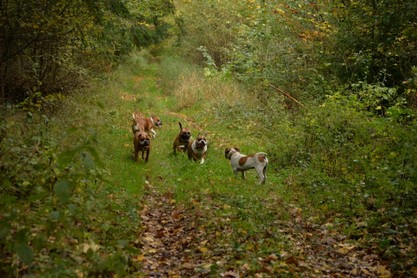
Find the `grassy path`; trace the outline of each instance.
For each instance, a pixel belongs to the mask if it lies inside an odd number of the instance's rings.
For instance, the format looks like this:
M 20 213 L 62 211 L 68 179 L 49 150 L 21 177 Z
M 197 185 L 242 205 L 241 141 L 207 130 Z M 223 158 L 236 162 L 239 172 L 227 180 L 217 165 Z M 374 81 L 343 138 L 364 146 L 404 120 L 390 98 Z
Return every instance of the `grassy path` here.
M 224 158 L 223 149 L 235 143 L 248 153 L 256 150 L 262 151 L 262 136 L 255 142 L 246 138 L 253 138 L 253 127 L 234 125 L 239 119 L 219 118 L 220 111 L 212 112 L 209 99 L 204 99 L 187 108 L 178 109 L 178 99 L 172 94 L 162 89 L 158 76 L 159 64 L 139 64 L 114 76 L 106 102 L 109 117 L 104 134 L 106 164 L 110 170 L 114 187 L 138 196 L 142 229 L 140 233 L 141 253 L 136 259 L 142 266 L 142 275 L 146 277 L 186 277 L 190 276 L 237 277 L 340 277 L 344 276 L 361 277 L 389 276 L 387 271 L 375 255 L 361 249 L 332 228 L 332 222 L 321 225 L 315 224 L 313 219 L 304 219 L 302 210 L 297 206 L 296 194 L 282 182 L 283 178 L 274 167 L 270 167 L 267 184 L 263 186 L 255 185 L 257 178 L 255 172 L 250 172 L 246 181 L 234 179 L 228 161 Z M 136 110 L 148 115 L 157 115 L 163 120 L 163 127 L 157 130 L 156 138 L 152 142 L 149 163 L 135 163 L 132 158 L 133 146 L 130 128 L 132 111 Z M 203 131 L 208 131 L 209 152 L 207 161 L 203 166 L 187 160 L 186 155 L 180 154 L 175 157 L 172 153 L 172 143 L 179 130 L 178 121 L 190 128 L 194 136 Z

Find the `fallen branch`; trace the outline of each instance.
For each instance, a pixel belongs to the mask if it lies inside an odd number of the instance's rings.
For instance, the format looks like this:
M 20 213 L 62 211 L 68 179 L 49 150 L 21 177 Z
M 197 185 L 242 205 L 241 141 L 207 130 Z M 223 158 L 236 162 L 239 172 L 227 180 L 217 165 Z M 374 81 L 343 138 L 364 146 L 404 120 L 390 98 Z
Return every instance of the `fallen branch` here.
M 288 93 L 281 89 L 270 84 L 269 86 L 285 96 L 286 97 L 290 99 L 298 104 L 304 108 L 306 107 L 303 104 L 293 97 Z

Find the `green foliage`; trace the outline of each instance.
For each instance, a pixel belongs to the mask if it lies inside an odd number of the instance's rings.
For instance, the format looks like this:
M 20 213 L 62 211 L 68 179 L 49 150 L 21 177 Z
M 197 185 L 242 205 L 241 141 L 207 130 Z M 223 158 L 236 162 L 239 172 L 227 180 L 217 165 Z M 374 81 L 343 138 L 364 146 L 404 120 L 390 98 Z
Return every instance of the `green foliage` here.
M 212 58 L 214 62 L 219 68 L 228 62 L 227 56 L 224 50 L 230 47 L 230 44 L 236 40 L 236 35 L 239 22 L 246 21 L 246 16 L 251 15 L 247 8 L 248 2 L 252 7 L 256 3 L 250 4 L 250 1 L 222 1 L 221 6 L 216 0 L 204 1 L 199 0 L 197 1 L 176 1 L 177 9 L 176 15 L 179 28 L 176 32 L 179 41 L 178 50 L 186 56 L 190 57 L 196 62 L 200 64 L 204 63 L 203 55 L 198 50 L 199 47 L 204 47 Z
M 337 214 L 341 225 L 346 227 L 346 233 L 353 239 L 363 239 L 392 261 L 396 269 L 409 269 L 416 254 L 411 245 L 405 243 L 403 239 L 408 237 L 416 227 L 410 215 L 416 212 L 417 208 L 413 199 L 417 197 L 416 146 L 413 142 L 417 133 L 415 125 L 403 126 L 403 122 L 392 116 L 382 118 L 370 112 L 380 113 L 380 109 L 370 107 L 369 112 L 364 112 L 365 100 L 335 94 L 318 107 L 312 107 L 292 120 L 290 124 L 284 120 L 273 125 L 272 130 L 279 130 L 279 133 L 270 133 L 277 143 L 271 146 L 270 152 L 276 164 L 282 167 L 287 176 L 286 183 L 297 191 L 304 192 L 306 201 L 311 207 L 320 211 L 323 221 Z M 395 236 L 387 236 L 393 228 Z M 400 250 L 410 250 L 399 255 Z M 388 90 L 381 89 L 381 93 L 388 93 Z M 393 251 L 398 257 L 394 259 Z
M 82 85 L 89 69 L 99 72 L 108 69 L 136 48 L 140 48 L 157 43 L 164 39 L 167 35 L 169 25 L 164 18 L 175 11 L 171 1 L 167 0 L 151 1 L 120 0 L 110 1 L 54 1 L 50 0 L 34 1 L 18 1 L 14 0 L 0 2 L 0 85 L 0 102 L 19 102 L 28 97 L 32 98 L 40 92 L 42 97 L 57 93 L 68 94 L 75 88 Z
M 404 123 L 409 123 L 413 122 L 415 115 L 412 110 L 408 108 L 409 106 L 407 99 L 404 95 L 399 93 L 399 90 L 378 85 L 372 85 L 360 82 L 362 83 L 352 84 L 350 89 L 349 87 L 345 93 L 348 94 L 356 100 L 357 105 L 360 105 L 361 109 L 369 111 L 377 115 L 384 116 L 393 120 Z
M 137 267 L 130 262 L 130 257 L 136 255 L 135 242 L 135 234 L 137 230 L 136 199 L 121 192 L 110 190 L 105 186 L 107 173 L 103 167 L 102 159 L 97 148 L 100 144 L 96 132 L 92 129 L 86 128 L 82 130 L 68 127 L 75 125 L 78 119 L 67 110 L 60 110 L 60 116 L 47 118 L 35 110 L 25 114 L 15 110 L 2 109 L 2 118 L 7 120 L 1 122 L 0 163 L 0 191 L 2 214 L 0 221 L 0 247 L 3 258 L 0 267 L 3 276 L 12 276 L 35 275 L 70 276 L 83 275 L 87 276 L 116 274 L 124 275 L 128 269 Z M 83 115 L 82 126 L 89 125 L 85 111 L 78 106 L 78 112 Z M 78 103 L 89 103 L 87 97 Z
M 213 59 L 215 67 L 209 68 L 212 75 L 214 69 L 227 75 L 231 74 L 238 80 L 248 85 L 263 99 L 268 99 L 272 91 L 269 85 L 281 88 L 297 99 L 312 99 L 322 101 L 337 88 L 345 86 L 345 82 L 358 84 L 362 82 L 378 87 L 386 87 L 391 91 L 396 91 L 395 98 L 413 99 L 402 106 L 415 107 L 415 87 L 404 81 L 414 77 L 413 68 L 416 64 L 415 47 L 415 6 L 412 1 L 391 2 L 387 1 L 323 1 L 313 2 L 295 1 L 243 1 L 231 8 L 226 0 L 222 6 L 207 2 L 207 6 L 193 1 L 190 5 L 179 4 L 177 16 L 183 20 L 183 28 L 186 35 L 182 35 L 182 50 L 201 61 L 205 53 Z M 203 55 L 197 55 L 194 50 L 200 47 L 204 47 Z M 397 106 L 393 113 L 402 113 Z M 376 101 L 373 105 L 380 106 Z M 207 22 L 207 27 L 201 26 Z M 221 27 L 219 21 L 224 22 Z M 204 9 L 204 15 L 200 14 Z
M 403 80 L 410 77 L 412 68 L 416 63 L 416 42 L 417 34 L 415 30 L 417 22 L 415 16 L 417 10 L 414 1 L 355 1 L 351 2 L 337 1 L 329 6 L 330 8 L 328 20 L 335 26 L 334 35 L 330 41 L 333 45 L 330 55 L 336 73 L 343 81 L 350 82 L 365 81 L 371 83 L 382 83 L 389 87 L 401 85 Z

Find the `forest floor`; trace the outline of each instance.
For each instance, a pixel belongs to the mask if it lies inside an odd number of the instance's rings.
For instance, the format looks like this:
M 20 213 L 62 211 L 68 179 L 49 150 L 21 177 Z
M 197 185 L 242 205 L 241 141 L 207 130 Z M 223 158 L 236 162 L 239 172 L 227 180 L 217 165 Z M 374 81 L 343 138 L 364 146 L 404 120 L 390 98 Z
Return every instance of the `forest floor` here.
M 151 185 L 147 183 L 140 216 L 142 220 L 143 231 L 141 240 L 143 244 L 140 260 L 143 264 L 143 273 L 145 277 L 199 277 L 210 276 L 213 266 L 221 266 L 227 264 L 223 259 L 232 256 L 225 250 L 218 252 L 211 257 L 203 256 L 211 249 L 216 249 L 214 237 L 206 234 L 203 225 L 197 224 L 205 222 L 200 209 L 187 208 L 182 205 L 177 205 L 172 193 L 160 193 Z M 298 209 L 294 208 L 292 212 L 293 218 L 287 222 L 281 222 L 280 230 L 286 237 L 295 250 L 287 251 L 281 250 L 278 256 L 274 252 L 265 258 L 259 257 L 259 263 L 262 267 L 255 272 L 251 271 L 248 264 L 244 264 L 238 269 L 230 268 L 221 273 L 221 277 L 272 277 L 284 274 L 297 277 L 391 277 L 390 273 L 377 256 L 353 243 L 337 231 L 329 229 L 330 223 L 320 226 L 303 219 Z M 277 266 L 283 268 L 278 271 Z M 197 251 L 193 247 L 198 246 Z M 219 249 L 223 249 L 220 244 Z

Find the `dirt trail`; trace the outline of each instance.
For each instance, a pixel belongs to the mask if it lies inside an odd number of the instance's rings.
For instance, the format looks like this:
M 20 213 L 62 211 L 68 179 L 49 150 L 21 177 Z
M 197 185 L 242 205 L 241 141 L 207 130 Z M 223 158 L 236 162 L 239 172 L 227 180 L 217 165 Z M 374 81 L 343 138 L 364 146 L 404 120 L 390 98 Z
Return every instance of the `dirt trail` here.
M 141 235 L 142 243 L 142 254 L 140 258 L 143 266 L 143 273 L 145 277 L 188 277 L 195 276 L 200 263 L 193 250 L 195 245 L 194 241 L 198 238 L 198 230 L 194 216 L 188 213 L 184 207 L 176 204 L 171 193 L 160 193 L 155 190 L 152 185 L 146 182 L 145 187 L 145 193 L 143 197 L 143 207 L 140 214 L 142 221 L 143 231 Z

